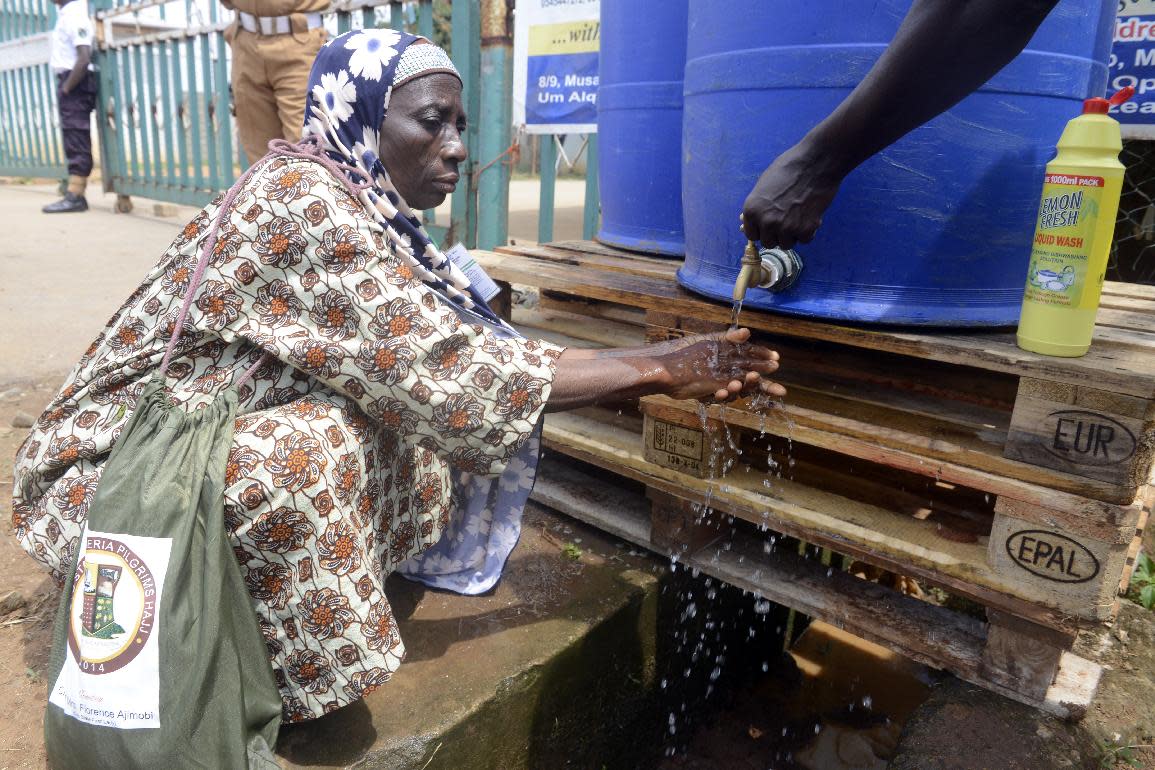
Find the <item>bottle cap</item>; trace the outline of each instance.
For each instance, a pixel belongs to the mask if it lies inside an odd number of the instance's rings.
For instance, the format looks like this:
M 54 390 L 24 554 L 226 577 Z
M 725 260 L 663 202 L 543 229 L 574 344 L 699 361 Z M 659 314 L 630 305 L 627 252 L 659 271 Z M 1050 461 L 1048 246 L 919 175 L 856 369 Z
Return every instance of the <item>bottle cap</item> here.
M 1106 98 L 1089 98 L 1084 101 L 1083 105 L 1082 114 L 1100 114 L 1105 115 L 1109 113 L 1110 103 Z
M 1131 98 L 1135 94 L 1135 90 L 1132 86 L 1127 86 L 1114 94 L 1110 99 L 1100 98 L 1092 98 L 1084 100 L 1082 114 L 1108 114 L 1110 107 L 1119 105 Z

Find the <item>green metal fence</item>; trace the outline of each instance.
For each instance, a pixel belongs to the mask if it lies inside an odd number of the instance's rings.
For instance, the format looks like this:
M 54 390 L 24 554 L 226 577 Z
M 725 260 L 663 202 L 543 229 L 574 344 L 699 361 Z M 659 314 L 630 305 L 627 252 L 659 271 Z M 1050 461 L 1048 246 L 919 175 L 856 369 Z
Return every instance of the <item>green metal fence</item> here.
M 230 101 L 230 52 L 223 36 L 233 17 L 215 0 L 91 0 L 97 24 L 97 61 L 100 89 L 96 121 L 103 188 L 126 202 L 129 196 L 200 206 L 230 185 L 242 170 L 243 159 L 236 136 Z M 462 76 L 469 127 L 465 140 L 471 152 L 453 200 L 450 221 L 437 223 L 434 212 L 425 212 L 426 225 L 436 240 L 490 248 L 507 242 L 509 181 L 515 145 L 511 122 L 512 40 L 508 0 L 438 0 L 437 21 L 433 0 L 338 0 L 325 22 L 331 32 L 387 25 L 448 42 Z M 48 68 L 48 43 L 56 12 L 49 0 L 0 0 L 0 175 L 59 177 L 66 175 L 55 98 L 55 80 Z M 596 140 L 588 145 L 585 234 L 592 237 L 597 220 Z M 542 202 L 551 202 L 541 213 L 544 234 L 552 233 L 555 163 L 543 161 Z
M 56 102 L 56 82 L 48 64 L 51 31 L 57 17 L 51 0 L 0 0 L 0 173 L 13 176 L 58 177 L 66 174 Z
M 101 96 L 97 115 L 105 189 L 121 195 L 133 195 L 183 204 L 202 205 L 234 181 L 243 167 L 230 102 L 230 50 L 223 36 L 233 17 L 214 0 L 143 0 L 97 0 L 95 15 L 104 32 L 99 55 Z M 375 7 L 386 4 L 386 0 L 357 0 L 339 6 L 329 24 L 339 30 L 375 24 Z
M 541 136 L 540 153 L 540 184 L 538 230 L 538 242 L 543 243 L 553 241 L 555 202 L 555 194 L 558 160 L 558 139 L 553 136 Z M 591 240 L 597 233 L 599 222 L 599 204 L 597 134 L 589 134 L 584 139 L 585 165 L 585 191 L 583 212 L 582 238 Z

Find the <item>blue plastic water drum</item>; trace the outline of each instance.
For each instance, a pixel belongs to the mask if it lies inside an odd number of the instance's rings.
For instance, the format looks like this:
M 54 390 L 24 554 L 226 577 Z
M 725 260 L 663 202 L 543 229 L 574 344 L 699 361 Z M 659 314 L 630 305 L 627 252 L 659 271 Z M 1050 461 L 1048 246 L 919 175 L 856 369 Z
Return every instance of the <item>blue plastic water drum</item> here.
M 880 324 L 944 326 L 1003 326 L 1017 323 L 1045 165 L 1066 122 L 1080 113 L 1082 100 L 1105 90 L 1115 5 L 1097 0 L 1061 0 L 1022 53 L 976 93 L 872 158 L 847 177 L 813 242 L 795 247 L 805 264 L 797 284 L 779 294 L 751 287 L 745 305 L 795 315 Z M 687 258 L 677 277 L 686 288 L 729 301 L 746 241 L 737 224 L 743 203 L 764 168 L 831 112 L 860 81 L 890 41 L 911 4 L 910 0 L 774 0 L 694 0 L 690 10 L 685 92 L 683 191 Z
M 688 0 L 610 0 L 601 4 L 601 33 L 599 63 L 598 117 L 599 180 L 602 217 L 598 240 L 609 245 L 674 257 L 684 254 L 681 187 L 682 110 Z

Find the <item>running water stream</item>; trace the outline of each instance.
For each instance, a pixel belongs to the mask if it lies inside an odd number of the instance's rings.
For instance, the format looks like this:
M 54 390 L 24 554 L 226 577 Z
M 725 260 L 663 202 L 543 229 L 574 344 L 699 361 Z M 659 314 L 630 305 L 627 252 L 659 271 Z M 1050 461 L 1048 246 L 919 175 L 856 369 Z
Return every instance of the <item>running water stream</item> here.
M 742 309 L 743 303 L 743 299 L 737 299 L 733 301 L 730 322 L 730 328 L 737 328 L 739 316 Z

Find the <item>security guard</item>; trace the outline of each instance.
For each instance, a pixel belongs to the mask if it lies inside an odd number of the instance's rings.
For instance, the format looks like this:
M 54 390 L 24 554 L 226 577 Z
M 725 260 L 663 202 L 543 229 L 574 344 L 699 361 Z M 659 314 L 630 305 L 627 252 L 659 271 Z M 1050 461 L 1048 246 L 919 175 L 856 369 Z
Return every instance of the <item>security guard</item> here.
M 248 162 L 252 164 L 266 154 L 269 141 L 279 138 L 295 141 L 299 139 L 303 124 L 307 84 L 311 65 L 328 35 L 322 25 L 322 14 L 328 10 L 330 0 L 222 0 L 223 5 L 237 12 L 236 22 L 227 35 L 232 48 L 232 85 L 239 136 Z
M 97 80 L 91 64 L 92 41 L 94 28 L 89 16 L 86 0 L 54 0 L 59 10 L 51 40 L 50 65 L 57 77 L 57 95 L 64 150 L 67 159 L 69 176 L 67 190 L 63 199 L 43 207 L 44 213 L 62 213 L 87 211 L 88 205 L 84 194 L 93 165 L 91 138 L 91 114 L 95 106 L 97 93 Z

